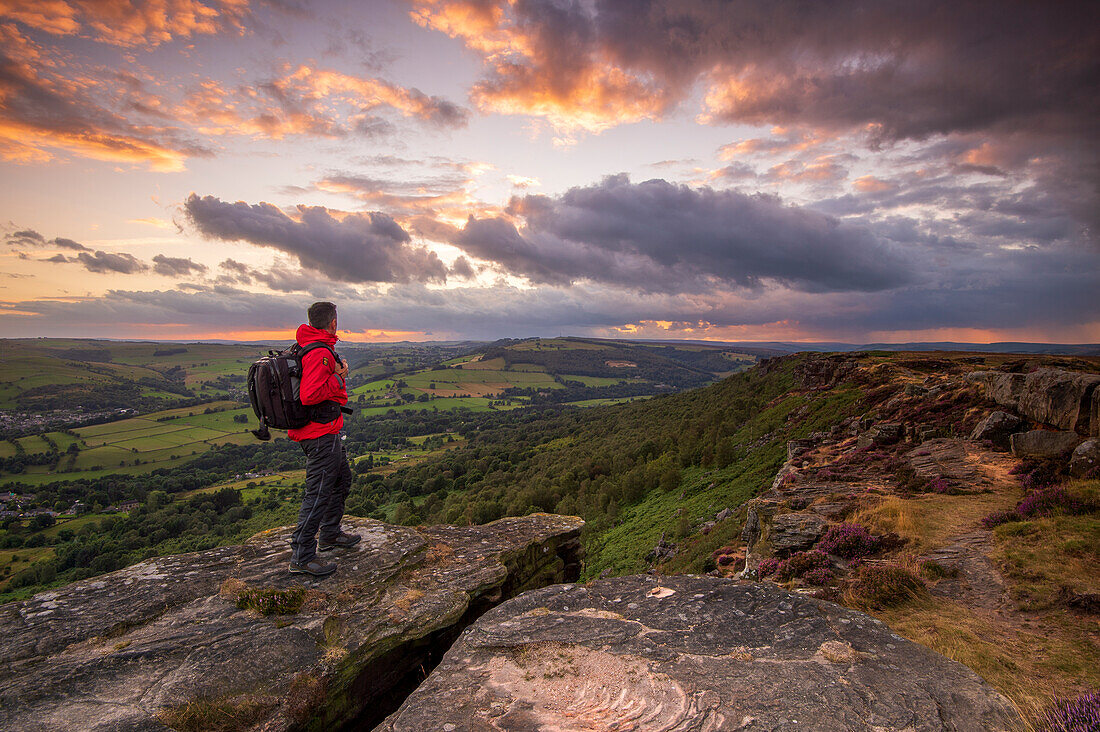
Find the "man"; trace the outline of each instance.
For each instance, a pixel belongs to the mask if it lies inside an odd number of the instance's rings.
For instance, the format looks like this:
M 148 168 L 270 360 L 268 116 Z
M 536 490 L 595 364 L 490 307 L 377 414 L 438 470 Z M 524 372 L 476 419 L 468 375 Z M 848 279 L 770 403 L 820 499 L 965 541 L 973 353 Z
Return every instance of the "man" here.
M 343 532 L 340 527 L 345 502 L 353 477 L 341 437 L 343 417 L 339 407 L 347 404 L 346 378 L 349 367 L 331 350 L 337 341 L 337 308 L 332 302 L 315 302 L 308 310 L 308 323 L 297 328 L 296 339 L 300 347 L 319 342 L 328 346 L 313 349 L 302 358 L 302 376 L 300 384 L 300 400 L 305 405 L 314 405 L 314 421 L 299 429 L 288 430 L 288 437 L 300 444 L 306 456 L 306 485 L 296 528 L 292 536 L 291 572 L 324 576 L 336 571 L 336 563 L 322 561 L 316 553 L 354 546 L 362 537 Z

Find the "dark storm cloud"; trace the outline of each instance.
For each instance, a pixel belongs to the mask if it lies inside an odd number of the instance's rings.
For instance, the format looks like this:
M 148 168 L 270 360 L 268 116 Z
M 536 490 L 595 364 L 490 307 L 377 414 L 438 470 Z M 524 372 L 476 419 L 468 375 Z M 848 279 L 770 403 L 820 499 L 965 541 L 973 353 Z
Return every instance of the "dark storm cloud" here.
M 692 292 L 708 286 L 757 287 L 767 281 L 806 291 L 873 291 L 899 286 L 910 280 L 908 263 L 898 252 L 862 227 L 845 224 L 824 214 L 786 205 L 772 197 L 675 185 L 659 179 L 633 185 L 625 176 L 612 176 L 593 186 L 570 189 L 560 197 L 530 196 L 512 199 L 508 212 L 524 217 L 526 224 L 520 229 L 504 218 L 471 219 L 450 241 L 474 257 L 496 262 L 506 270 L 541 283 L 561 284 L 585 280 L 655 291 Z
M 129 253 L 110 253 L 102 251 L 95 251 L 93 255 L 83 251 L 67 261 L 72 262 L 77 262 L 83 265 L 88 271 L 96 273 L 112 273 L 131 274 L 149 270 L 149 266 Z
M 154 267 L 154 271 L 159 274 L 172 277 L 188 276 L 192 274 L 201 274 L 207 270 L 206 266 L 195 262 L 188 258 L 175 258 L 159 254 L 153 257 Z
M 1099 57 L 1096 53 L 1100 6 L 1087 0 L 1055 3 L 998 0 L 911 2 L 903 0 L 842 0 L 826 3 L 807 3 L 796 0 L 750 0 L 733 4 L 716 0 L 598 0 L 594 3 L 463 2 L 480 9 L 479 16 L 504 38 L 511 53 L 500 53 L 498 46 L 482 45 L 489 72 L 479 88 L 487 94 L 518 100 L 566 97 L 590 84 L 599 65 L 612 64 L 641 82 L 638 91 L 657 87 L 673 104 L 687 98 L 697 80 L 707 88 L 713 114 L 725 121 L 853 126 L 876 123 L 889 138 L 921 138 L 930 134 L 1027 125 L 1078 135 L 1096 128 Z M 420 4 L 426 18 L 459 1 Z M 470 30 L 449 31 L 464 36 L 473 48 L 485 36 Z M 538 82 L 543 96 L 532 97 L 525 85 Z
M 555 332 L 592 333 L 638 322 L 659 320 L 701 326 L 771 326 L 785 321 L 811 332 L 841 334 L 843 339 L 866 342 L 868 333 L 936 328 L 1049 329 L 1054 333 L 1069 325 L 1100 321 L 1100 301 L 1094 296 L 1100 273 L 1100 256 L 1086 251 L 1055 252 L 1037 248 L 1004 252 L 992 262 L 983 251 L 959 246 L 954 265 L 940 273 L 939 278 L 887 291 L 811 293 L 775 287 L 746 298 L 715 291 L 686 296 L 593 284 L 526 289 L 503 286 L 431 289 L 415 283 L 395 286 L 382 293 L 340 294 L 341 326 L 351 330 L 376 329 L 429 331 L 485 339 Z M 222 330 L 229 321 L 251 330 L 293 329 L 307 304 L 302 296 L 247 292 L 231 286 L 190 285 L 168 292 L 110 291 L 106 296 L 73 302 L 46 299 L 0 305 L 0 335 L 18 334 L 32 322 L 41 335 L 119 334 L 119 323 L 131 328 L 185 322 L 199 329 Z M 945 252 L 952 249 L 951 242 L 940 242 Z
M 440 281 L 446 279 L 446 267 L 433 252 L 411 243 L 409 234 L 387 215 L 375 212 L 348 215 L 339 220 L 322 207 L 298 206 L 299 219 L 293 219 L 271 204 L 228 203 L 211 196 L 200 197 L 192 193 L 184 203 L 185 214 L 203 236 L 230 241 L 242 240 L 295 255 L 303 267 L 315 270 L 337 281 L 358 283 L 377 282 Z

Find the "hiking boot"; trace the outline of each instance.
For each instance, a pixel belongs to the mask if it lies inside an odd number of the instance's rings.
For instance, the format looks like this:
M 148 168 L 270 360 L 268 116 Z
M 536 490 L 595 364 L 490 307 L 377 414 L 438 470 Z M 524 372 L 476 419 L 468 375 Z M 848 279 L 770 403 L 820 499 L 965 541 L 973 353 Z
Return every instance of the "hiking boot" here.
M 290 573 L 303 573 L 319 577 L 326 576 L 336 571 L 337 567 L 335 562 L 324 563 L 315 558 L 304 564 L 292 561 L 290 562 L 289 569 Z
M 320 540 L 318 546 L 318 551 L 323 552 L 338 548 L 348 548 L 354 546 L 360 542 L 362 537 L 358 535 L 350 534 L 341 531 L 333 540 Z

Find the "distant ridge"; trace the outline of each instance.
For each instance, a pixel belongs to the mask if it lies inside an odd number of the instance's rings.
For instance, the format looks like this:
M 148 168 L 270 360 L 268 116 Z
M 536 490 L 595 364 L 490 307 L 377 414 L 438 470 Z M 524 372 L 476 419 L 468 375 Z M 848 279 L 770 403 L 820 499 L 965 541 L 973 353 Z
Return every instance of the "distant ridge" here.
M 750 352 L 758 351 L 763 355 L 779 355 L 806 351 L 819 352 L 886 351 L 963 351 L 985 353 L 1014 353 L 1036 355 L 1100 356 L 1100 344 L 1068 344 L 1013 342 L 979 343 L 951 342 L 924 342 L 855 344 L 836 342 L 813 342 L 801 343 L 779 342 L 740 342 L 693 340 L 664 340 L 642 341 L 635 342 L 660 344 L 687 343 L 738 348 Z

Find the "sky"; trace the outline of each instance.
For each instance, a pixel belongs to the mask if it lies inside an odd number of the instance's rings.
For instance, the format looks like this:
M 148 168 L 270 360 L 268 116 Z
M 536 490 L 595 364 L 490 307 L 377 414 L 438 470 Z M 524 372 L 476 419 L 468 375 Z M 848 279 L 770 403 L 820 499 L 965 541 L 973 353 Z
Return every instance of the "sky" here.
M 337 302 L 341 339 L 380 342 L 570 335 L 625 338 L 848 342 L 967 341 L 1100 342 L 1100 3 L 991 1 L 617 0 L 0 0 L 0 336 L 258 340 L 289 338 L 313 300 Z

